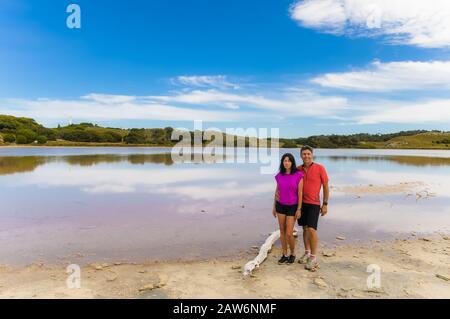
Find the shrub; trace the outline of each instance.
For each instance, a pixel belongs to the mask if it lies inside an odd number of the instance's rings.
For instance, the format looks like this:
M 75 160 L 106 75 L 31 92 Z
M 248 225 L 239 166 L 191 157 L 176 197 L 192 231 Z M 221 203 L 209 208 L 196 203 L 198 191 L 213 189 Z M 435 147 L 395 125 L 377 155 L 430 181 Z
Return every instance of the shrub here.
M 25 143 L 19 143 L 22 144 L 26 144 L 34 142 L 38 136 L 37 133 L 29 129 L 21 129 L 17 131 L 17 139 L 18 141 L 18 136 L 22 136 L 25 137 L 26 141 Z
M 131 129 L 129 134 L 125 137 L 124 141 L 128 144 L 144 144 L 146 141 L 145 134 L 145 130 L 141 129 Z
M 4 142 L 7 143 L 13 143 L 17 140 L 16 139 L 15 135 L 11 134 L 6 134 L 3 138 Z
M 297 148 L 297 144 L 295 142 L 288 140 L 284 142 L 282 147 L 285 148 Z
M 43 144 L 47 143 L 47 139 L 48 140 L 46 136 L 42 135 L 41 135 L 37 137 L 37 141 L 39 144 Z
M 26 137 L 22 135 L 17 135 L 16 139 L 16 143 L 19 144 L 28 144 L 28 142 L 27 137 Z

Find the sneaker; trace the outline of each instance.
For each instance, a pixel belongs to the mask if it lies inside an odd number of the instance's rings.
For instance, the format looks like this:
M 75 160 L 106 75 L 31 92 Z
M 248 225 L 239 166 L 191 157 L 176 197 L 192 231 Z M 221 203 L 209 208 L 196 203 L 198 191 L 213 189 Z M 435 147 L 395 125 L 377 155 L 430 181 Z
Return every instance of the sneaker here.
M 278 264 L 282 264 L 287 262 L 289 259 L 289 257 L 283 255 L 278 261 Z
M 291 254 L 288 258 L 287 263 L 289 264 L 293 264 L 295 262 L 296 256 L 292 255 Z
M 298 263 L 301 264 L 306 264 L 308 260 L 309 256 L 309 254 L 305 253 L 304 254 L 301 258 L 298 259 Z
M 308 258 L 306 265 L 305 264 L 305 269 L 306 269 L 313 272 L 317 270 L 319 267 L 319 263 L 318 265 L 317 259 Z

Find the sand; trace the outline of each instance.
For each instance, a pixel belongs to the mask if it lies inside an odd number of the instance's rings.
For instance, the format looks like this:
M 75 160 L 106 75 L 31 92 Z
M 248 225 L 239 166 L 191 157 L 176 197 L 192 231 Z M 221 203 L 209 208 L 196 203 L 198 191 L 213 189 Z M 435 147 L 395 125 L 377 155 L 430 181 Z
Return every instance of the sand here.
M 290 265 L 277 265 L 280 250 L 275 246 L 266 261 L 250 276 L 243 276 L 241 268 L 247 261 L 257 254 L 257 250 L 251 250 L 247 254 L 230 259 L 214 259 L 203 261 L 181 262 L 166 262 L 139 264 L 126 263 L 85 265 L 81 269 L 81 287 L 77 289 L 68 289 L 66 285 L 67 274 L 64 266 L 36 264 L 23 268 L 0 267 L 0 298 L 450 298 L 450 239 L 445 233 L 431 237 L 399 240 L 384 242 L 375 241 L 364 245 L 346 245 L 344 239 L 340 245 L 332 249 L 322 250 L 319 258 L 320 268 L 317 272 L 309 272 L 297 263 Z M 367 272 L 367 267 L 374 263 L 380 270 L 381 287 L 368 288 L 367 279 L 371 274 Z
M 411 195 L 416 194 L 427 193 L 427 195 L 431 196 L 434 194 L 430 194 L 426 188 L 426 184 L 420 181 L 414 182 L 406 182 L 390 184 L 374 185 L 375 184 L 361 185 L 351 185 L 338 187 L 334 187 L 333 191 L 341 192 L 347 194 L 351 194 L 359 196 L 370 195 L 383 195 L 402 194 Z

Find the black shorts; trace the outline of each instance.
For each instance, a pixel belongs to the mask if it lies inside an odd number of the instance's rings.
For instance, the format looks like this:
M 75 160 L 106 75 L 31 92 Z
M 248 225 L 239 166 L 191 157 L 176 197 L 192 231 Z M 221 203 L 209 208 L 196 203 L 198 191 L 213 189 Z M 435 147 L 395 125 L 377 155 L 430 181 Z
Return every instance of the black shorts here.
M 319 215 L 320 217 L 320 209 L 321 209 L 320 205 L 310 204 L 304 203 L 302 204 L 301 213 L 301 217 L 298 221 L 298 225 L 301 226 L 307 226 L 313 228 L 317 230 Z
M 298 204 L 294 205 L 284 205 L 276 201 L 276 212 L 280 214 L 283 214 L 287 216 L 295 216 L 298 206 Z

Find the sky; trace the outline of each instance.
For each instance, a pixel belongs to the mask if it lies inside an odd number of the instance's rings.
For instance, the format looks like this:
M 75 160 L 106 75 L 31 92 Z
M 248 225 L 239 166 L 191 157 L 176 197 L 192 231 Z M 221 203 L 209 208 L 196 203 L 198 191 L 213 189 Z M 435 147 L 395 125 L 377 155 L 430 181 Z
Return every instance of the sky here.
M 154 0 L 150 1 L 62 0 L 0 0 L 0 114 L 30 117 L 49 127 L 86 121 L 114 127 L 183 127 L 192 129 L 194 120 L 203 120 L 203 128 L 279 128 L 281 137 L 297 137 L 321 134 L 382 133 L 413 129 L 450 130 L 450 1 L 444 0 L 245 0 Z M 69 28 L 67 6 L 74 3 L 80 7 L 81 28 Z

